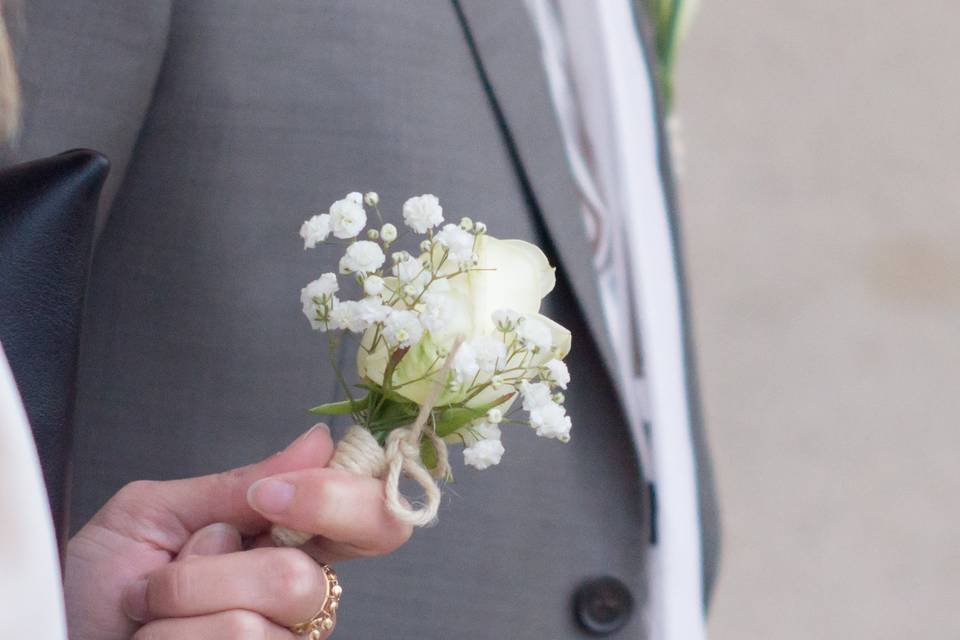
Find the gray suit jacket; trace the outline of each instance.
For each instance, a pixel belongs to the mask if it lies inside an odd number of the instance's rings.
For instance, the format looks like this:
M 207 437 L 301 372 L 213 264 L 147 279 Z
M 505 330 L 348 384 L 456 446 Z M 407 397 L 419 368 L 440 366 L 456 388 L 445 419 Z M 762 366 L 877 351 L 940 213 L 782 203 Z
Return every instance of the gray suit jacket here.
M 299 313 L 298 288 L 335 264 L 332 247 L 304 253 L 296 234 L 301 220 L 352 190 L 378 190 L 386 210 L 397 211 L 405 196 L 437 192 L 450 218 L 466 215 L 486 221 L 497 236 L 525 238 L 548 247 L 563 276 L 545 311 L 572 330 L 576 340 L 569 361 L 575 380 L 567 403 L 576 428 L 570 446 L 538 440 L 530 432 L 507 432 L 504 463 L 486 474 L 460 469 L 442 508 L 439 526 L 417 532 L 410 544 L 388 558 L 344 564 L 341 570 L 348 590 L 337 638 L 571 638 L 581 636 L 571 613 L 570 594 L 587 577 L 609 574 L 623 580 L 642 603 L 653 507 L 609 373 L 613 361 L 579 214 L 531 25 L 520 0 L 343 0 L 150 0 L 33 0 L 25 5 L 18 51 L 28 106 L 23 141 L 10 161 L 82 146 L 104 150 L 115 166 L 105 197 L 90 286 L 81 361 L 74 491 L 74 521 L 81 524 L 122 484 L 138 478 L 174 478 L 244 464 L 279 448 L 312 423 L 304 408 L 336 397 L 335 381 L 323 361 L 323 345 Z M 706 583 L 711 585 L 716 561 L 716 518 L 698 410 L 692 405 L 700 466 Z M 614 637 L 643 638 L 640 614 Z M 669 162 L 661 165 L 669 185 Z

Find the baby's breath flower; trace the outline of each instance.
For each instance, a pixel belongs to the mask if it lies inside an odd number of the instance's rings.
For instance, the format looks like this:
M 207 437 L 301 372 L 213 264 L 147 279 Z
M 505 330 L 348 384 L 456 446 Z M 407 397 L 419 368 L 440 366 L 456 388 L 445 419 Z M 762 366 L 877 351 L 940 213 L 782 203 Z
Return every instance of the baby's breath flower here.
M 369 241 L 357 241 L 349 246 L 345 254 L 341 259 L 339 264 L 341 273 L 355 273 L 363 275 L 376 271 L 383 265 L 385 258 L 383 251 L 377 243 Z
M 550 387 L 545 383 L 540 382 L 532 383 L 526 380 L 521 381 L 520 391 L 522 398 L 522 404 L 523 410 L 530 412 L 534 411 L 552 402 Z
M 423 328 L 416 313 L 408 310 L 395 310 L 385 319 L 383 327 L 383 334 L 389 346 L 405 348 L 410 347 L 419 342 L 423 334 Z
M 499 464 L 505 451 L 502 442 L 498 439 L 485 439 L 477 441 L 474 445 L 463 448 L 464 464 L 480 470 Z
M 303 308 L 303 312 L 308 319 L 313 329 L 318 330 L 326 330 L 326 317 L 330 309 L 334 304 L 336 300 L 334 295 L 339 289 L 335 273 L 325 273 L 318 279 L 311 282 L 301 290 L 301 300 Z
M 367 230 L 367 236 L 369 240 L 374 241 L 378 240 L 380 236 L 380 232 L 372 228 Z
M 552 359 L 544 364 L 543 367 L 547 375 L 548 381 L 565 390 L 570 380 L 570 375 L 567 367 L 565 363 L 558 359 Z
M 492 388 L 495 390 L 502 388 L 505 384 L 504 376 L 500 374 L 495 374 L 497 375 L 492 376 L 490 380 Z
M 345 199 L 358 205 L 363 205 L 363 195 L 359 192 L 349 192 L 345 197 Z
M 569 440 L 569 434 L 571 427 L 571 421 L 562 406 L 550 400 L 530 411 L 530 421 L 538 436 L 549 438 L 554 438 L 564 441 Z
M 553 335 L 548 325 L 533 317 L 525 317 L 519 323 L 517 329 L 517 334 L 523 344 L 534 351 L 547 350 L 551 348 L 553 341 Z
M 368 327 L 358 315 L 358 301 L 338 301 L 332 308 L 329 314 L 329 324 L 332 329 L 347 330 L 357 333 L 365 331 Z
M 402 213 L 405 223 L 416 232 L 421 234 L 438 225 L 443 221 L 442 209 L 436 196 L 428 194 L 407 199 L 403 206 Z
M 317 243 L 325 241 L 330 233 L 330 215 L 325 213 L 324 214 L 316 215 L 305 221 L 301 227 L 299 234 L 304 241 L 305 249 L 311 249 L 315 247 Z
M 411 291 L 407 295 L 416 295 L 420 293 L 430 280 L 431 276 L 430 272 L 418 261 L 407 255 L 406 259 L 400 261 L 395 264 L 393 268 L 393 272 L 404 287 L 405 292 L 409 286 Z
M 364 292 L 369 296 L 378 296 L 382 294 L 385 285 L 383 280 L 380 276 L 374 275 L 368 275 L 363 282 Z
M 379 297 L 368 297 L 357 302 L 355 313 L 358 319 L 366 325 L 365 329 L 375 324 L 384 322 L 391 313 L 393 308 L 383 304 Z
M 385 242 L 390 243 L 396 240 L 397 236 L 398 236 L 397 229 L 393 224 L 389 223 L 385 223 L 381 228 L 380 233 L 381 237 Z
M 418 310 L 420 314 L 420 320 L 426 330 L 434 336 L 440 335 L 453 314 L 453 303 L 449 296 L 439 292 L 435 292 L 432 287 L 423 295 L 422 302 Z
M 429 286 L 429 291 L 432 293 L 448 293 L 452 290 L 452 286 L 449 279 L 437 279 L 432 282 Z
M 364 196 L 364 202 L 369 206 L 374 207 L 379 204 L 379 196 L 377 192 L 370 191 L 372 192 L 367 192 Z
M 506 357 L 506 345 L 497 336 L 480 336 L 469 342 L 474 352 L 475 358 L 480 371 L 486 374 L 491 374 L 501 365 L 505 363 Z
M 366 213 L 360 204 L 350 199 L 343 199 L 332 204 L 330 210 L 331 226 L 334 237 L 348 239 L 356 237 L 363 229 L 367 221 Z
M 503 415 L 502 410 L 497 408 L 493 408 L 488 411 L 486 418 L 489 422 L 495 424 L 499 424 L 503 419 Z
M 474 236 L 457 225 L 447 224 L 441 231 L 436 234 L 435 239 L 437 243 L 447 248 L 449 254 L 449 258 L 458 264 L 468 263 L 472 260 L 473 254 Z
M 422 253 L 430 253 L 433 244 L 428 238 L 420 242 L 419 248 Z
M 556 392 L 552 397 L 553 401 L 559 404 L 563 404 L 565 401 L 565 395 L 561 392 Z
M 515 329 L 520 317 L 519 313 L 510 309 L 498 309 L 492 313 L 492 319 L 498 331 L 506 333 L 514 330 Z
M 469 231 L 473 228 L 474 224 L 472 219 L 465 216 L 461 218 L 459 225 L 464 231 Z
M 465 342 L 460 347 L 453 358 L 452 367 L 456 380 L 462 383 L 471 381 L 476 376 L 479 371 L 479 366 L 476 360 L 474 349 L 469 342 Z
M 487 232 L 487 227 L 485 223 L 481 222 L 476 222 L 474 225 L 474 229 L 475 233 L 479 234 L 483 234 Z

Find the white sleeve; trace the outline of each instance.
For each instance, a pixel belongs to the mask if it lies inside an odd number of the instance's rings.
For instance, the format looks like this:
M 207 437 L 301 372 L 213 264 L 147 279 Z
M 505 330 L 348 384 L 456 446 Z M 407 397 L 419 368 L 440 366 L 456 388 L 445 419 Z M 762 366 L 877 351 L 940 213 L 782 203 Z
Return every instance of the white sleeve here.
M 58 554 L 51 514 L 49 510 L 40 466 L 25 412 L 4 353 L 0 344 L 0 568 L 0 638 L 30 638 L 36 640 L 66 640 L 66 626 Z

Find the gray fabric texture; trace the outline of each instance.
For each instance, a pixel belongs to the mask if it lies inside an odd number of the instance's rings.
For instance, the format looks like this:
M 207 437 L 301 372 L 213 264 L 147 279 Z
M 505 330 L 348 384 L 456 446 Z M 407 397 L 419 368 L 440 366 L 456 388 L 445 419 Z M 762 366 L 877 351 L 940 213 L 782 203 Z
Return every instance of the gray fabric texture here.
M 296 232 L 302 220 L 352 190 L 378 190 L 384 210 L 397 217 L 403 198 L 423 192 L 438 193 L 450 220 L 466 215 L 486 221 L 494 235 L 523 238 L 556 248 L 562 278 L 545 311 L 575 333 L 569 365 L 575 378 L 567 403 L 576 428 L 570 445 L 536 439 L 530 431 L 508 431 L 503 464 L 487 473 L 465 469 L 455 460 L 456 483 L 447 491 L 438 526 L 417 532 L 410 543 L 388 558 L 342 564 L 339 568 L 348 590 L 336 638 L 578 638 L 569 596 L 584 578 L 617 575 L 643 602 L 650 507 L 632 441 L 604 364 L 610 342 L 598 332 L 596 294 L 583 261 L 588 252 L 530 24 L 520 2 L 465 2 L 465 12 L 518 147 L 529 185 L 520 180 L 450 0 L 317 2 L 212 0 L 137 3 L 115 0 L 79 2 L 71 21 L 55 0 L 32 0 L 26 7 L 22 59 L 29 112 L 17 159 L 82 145 L 111 153 L 119 178 L 94 259 L 81 360 L 74 490 L 75 524 L 81 524 L 127 481 L 195 475 L 242 465 L 276 451 L 313 423 L 303 409 L 336 396 L 335 380 L 324 359 L 324 340 L 310 330 L 299 309 L 299 287 L 336 265 L 333 246 L 305 252 Z M 639 614 L 615 638 L 644 638 Z M 64 31 L 69 31 L 70 53 L 62 52 Z

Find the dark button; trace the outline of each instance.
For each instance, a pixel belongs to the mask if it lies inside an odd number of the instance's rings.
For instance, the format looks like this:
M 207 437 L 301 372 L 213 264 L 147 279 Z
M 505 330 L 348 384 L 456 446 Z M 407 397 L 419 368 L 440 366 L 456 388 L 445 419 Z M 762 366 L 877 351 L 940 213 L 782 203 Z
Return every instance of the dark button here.
M 599 636 L 609 635 L 623 628 L 629 620 L 634 606 L 633 597 L 628 587 L 621 581 L 613 577 L 606 576 L 590 580 L 581 585 L 574 594 L 574 608 L 577 621 L 588 634 Z

